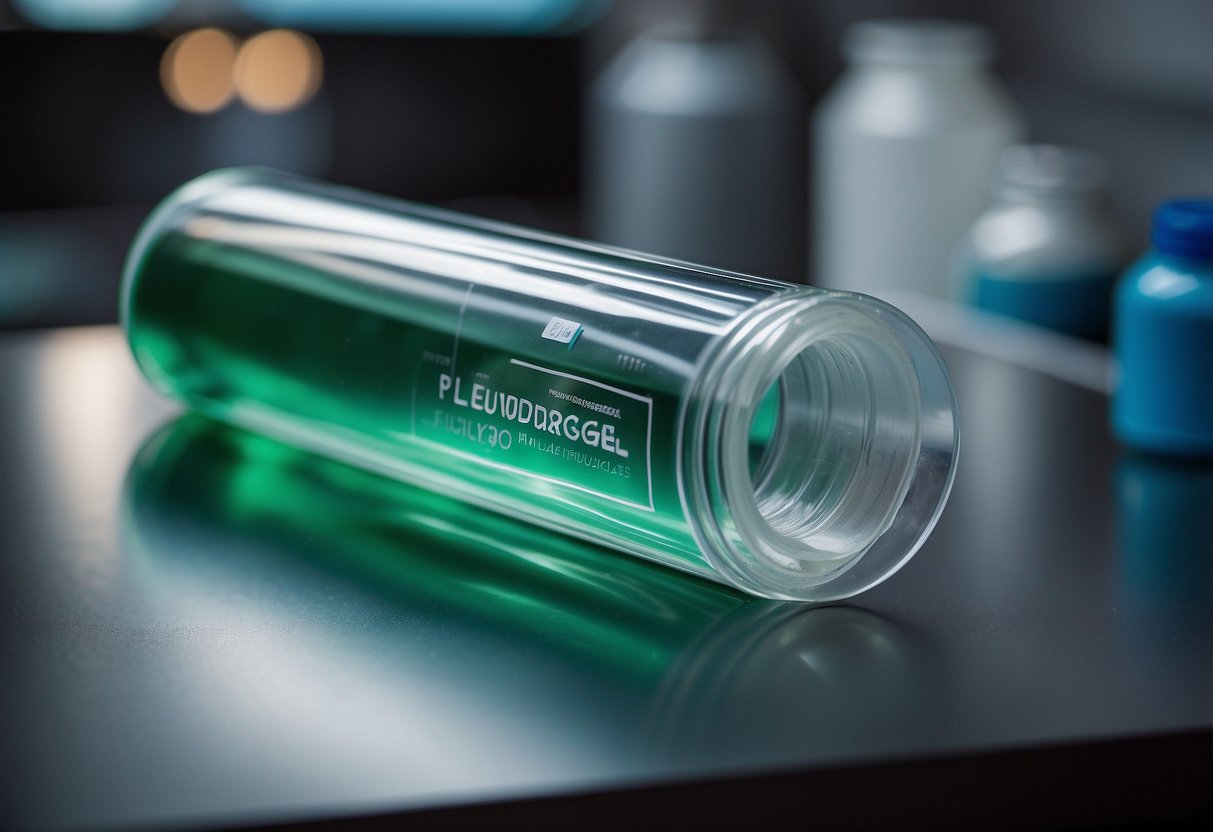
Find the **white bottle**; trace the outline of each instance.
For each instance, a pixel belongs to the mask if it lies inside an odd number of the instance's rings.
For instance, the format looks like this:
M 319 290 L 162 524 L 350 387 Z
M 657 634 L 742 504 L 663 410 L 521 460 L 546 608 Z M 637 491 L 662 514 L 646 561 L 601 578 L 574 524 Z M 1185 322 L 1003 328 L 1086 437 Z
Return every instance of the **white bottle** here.
M 880 295 L 891 289 L 910 289 L 941 298 L 950 297 L 950 264 L 956 245 L 985 206 L 1000 153 L 1020 138 L 1021 123 L 1011 104 L 986 69 L 994 52 L 990 35 L 979 26 L 943 21 L 882 20 L 856 23 L 844 34 L 844 51 L 851 65 L 814 114 L 813 190 L 814 260 L 809 279 L 819 285 Z

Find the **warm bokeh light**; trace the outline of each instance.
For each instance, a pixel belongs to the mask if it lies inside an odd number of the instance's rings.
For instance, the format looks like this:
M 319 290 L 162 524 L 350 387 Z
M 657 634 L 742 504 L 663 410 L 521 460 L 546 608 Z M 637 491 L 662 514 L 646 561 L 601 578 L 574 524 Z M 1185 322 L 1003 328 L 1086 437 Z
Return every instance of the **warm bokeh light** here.
M 241 46 L 235 62 L 235 83 L 237 92 L 243 101 L 252 108 L 267 113 L 285 112 L 306 103 L 316 92 L 321 84 L 323 69 L 320 51 L 315 42 L 307 35 L 291 30 L 280 29 L 264 32 L 250 39 Z
M 234 78 L 234 67 L 237 57 L 237 40 L 227 32 L 214 28 L 203 28 L 186 33 L 173 41 L 165 52 L 161 62 L 161 78 L 164 89 L 171 101 L 183 110 L 195 113 L 210 113 L 221 109 L 231 101 L 235 93 Z

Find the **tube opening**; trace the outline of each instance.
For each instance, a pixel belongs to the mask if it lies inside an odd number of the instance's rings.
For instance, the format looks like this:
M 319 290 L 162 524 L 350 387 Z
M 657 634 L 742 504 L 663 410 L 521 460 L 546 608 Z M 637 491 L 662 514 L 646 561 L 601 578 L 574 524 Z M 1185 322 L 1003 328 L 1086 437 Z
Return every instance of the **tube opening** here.
M 796 351 L 776 368 L 777 380 L 750 402 L 754 415 L 747 438 L 748 452 L 752 458 L 755 437 L 770 431 L 757 464 L 749 464 L 751 505 L 738 508 L 737 517 L 743 537 L 751 538 L 751 547 L 782 567 L 802 572 L 819 572 L 864 551 L 890 524 L 909 486 L 918 444 L 920 403 L 906 355 L 887 334 L 861 327 L 853 331 L 836 332 L 791 345 Z M 764 410 L 775 410 L 774 425 L 767 429 Z
M 689 457 L 695 516 L 709 518 L 695 527 L 701 544 L 716 568 L 749 591 L 770 597 L 821 601 L 849 597 L 889 577 L 915 553 L 938 519 L 953 480 L 957 447 L 955 401 L 944 363 L 928 337 L 906 316 L 874 298 L 808 291 L 792 293 L 751 317 L 722 348 L 708 375 L 711 392 L 689 416 L 700 425 L 700 452 Z

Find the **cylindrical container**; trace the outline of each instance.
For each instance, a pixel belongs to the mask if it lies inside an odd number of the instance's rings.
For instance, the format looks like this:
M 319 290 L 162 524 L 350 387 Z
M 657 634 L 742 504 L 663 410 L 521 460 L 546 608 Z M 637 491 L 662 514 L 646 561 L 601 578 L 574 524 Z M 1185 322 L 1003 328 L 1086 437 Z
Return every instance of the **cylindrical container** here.
M 264 171 L 218 171 L 184 186 L 157 209 L 134 243 L 125 274 L 122 315 L 135 358 L 152 383 L 206 414 L 520 518 L 770 597 L 821 600 L 850 596 L 880 581 L 907 561 L 933 526 L 951 485 L 956 449 L 955 405 L 947 373 L 931 341 L 902 313 L 878 301 L 648 258 Z M 774 426 L 755 419 L 760 403 L 774 399 Z
M 774 52 L 756 35 L 720 29 L 667 27 L 646 33 L 629 44 L 606 68 L 593 84 L 587 111 L 587 226 L 591 236 L 608 243 L 724 268 L 803 282 L 804 104 L 796 83 Z
M 980 27 L 952 22 L 924 20 L 881 20 L 858 23 L 845 32 L 844 49 L 850 66 L 817 110 L 813 126 L 813 267 L 810 281 L 824 286 L 878 294 L 885 289 L 909 289 L 942 298 L 951 297 L 951 259 L 958 242 L 985 206 L 1000 153 L 1020 138 L 1020 121 L 1006 97 L 986 69 L 994 51 L 988 33 Z
M 1118 437 L 1128 445 L 1162 453 L 1196 457 L 1213 457 L 1213 199 L 1182 199 L 1163 203 L 1154 214 L 1151 236 L 1153 248 L 1127 270 L 1116 289 L 1113 340 L 1120 375 L 1112 406 L 1112 425 Z
M 1105 186 L 1105 169 L 1098 157 L 1084 150 L 1047 145 L 1022 145 L 1011 148 L 1003 154 L 995 202 L 976 222 L 957 251 L 958 292 L 965 301 L 978 307 L 1072 335 L 1095 340 L 1106 339 L 1113 286 L 1123 262 L 1123 240 L 1111 213 Z

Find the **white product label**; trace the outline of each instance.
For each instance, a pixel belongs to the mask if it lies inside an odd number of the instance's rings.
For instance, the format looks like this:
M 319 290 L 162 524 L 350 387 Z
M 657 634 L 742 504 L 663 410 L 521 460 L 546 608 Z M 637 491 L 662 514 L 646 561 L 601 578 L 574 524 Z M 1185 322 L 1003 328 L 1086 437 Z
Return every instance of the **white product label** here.
M 580 333 L 582 327 L 580 323 L 558 317 L 552 317 L 542 333 L 543 338 L 565 344 L 571 344 Z

